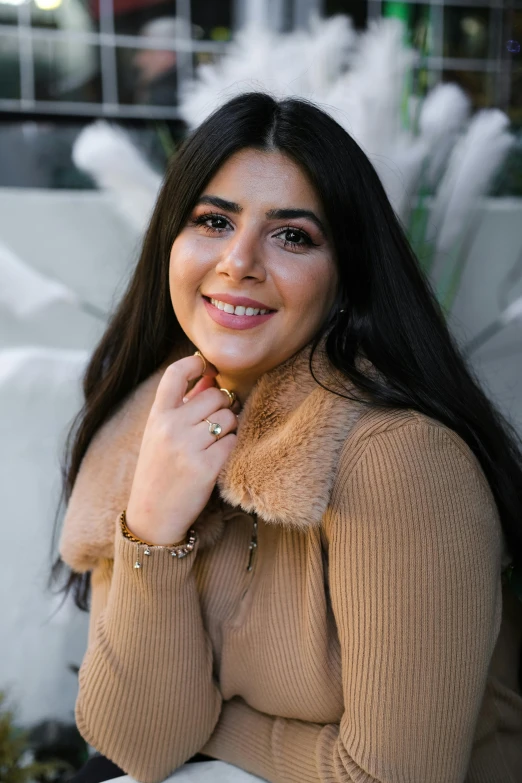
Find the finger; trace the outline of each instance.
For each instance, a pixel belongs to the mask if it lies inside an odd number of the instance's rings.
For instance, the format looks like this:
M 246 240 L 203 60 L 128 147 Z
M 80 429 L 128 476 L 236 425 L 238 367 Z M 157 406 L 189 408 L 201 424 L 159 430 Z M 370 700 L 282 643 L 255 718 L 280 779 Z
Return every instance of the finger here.
M 215 469 L 218 474 L 222 467 L 222 466 L 235 448 L 237 441 L 237 436 L 235 432 L 231 432 L 221 437 L 213 443 L 205 450 L 207 455 L 213 460 L 215 460 Z
M 216 376 L 204 375 L 196 383 L 193 387 L 183 398 L 183 402 L 185 403 L 201 392 L 208 388 L 215 386 L 214 377 Z
M 237 417 L 229 411 L 223 410 L 219 410 L 212 414 L 206 419 L 196 425 L 195 430 L 197 439 L 201 444 L 203 448 L 208 448 L 222 438 L 231 433 L 235 433 L 238 425 Z M 221 428 L 218 439 L 215 434 L 210 432 L 211 423 L 213 425 L 218 424 Z
M 158 410 L 166 410 L 183 405 L 182 399 L 186 392 L 188 383 L 201 377 L 202 361 L 198 355 L 193 355 L 176 361 L 168 366 L 163 375 L 157 388 L 154 405 Z M 203 377 L 214 378 L 217 374 L 217 368 L 213 365 L 208 363 Z
M 210 388 L 205 389 L 197 394 L 184 405 L 187 416 L 187 421 L 192 424 L 197 424 L 206 418 L 208 418 L 218 411 L 230 410 L 230 404 L 228 396 L 215 385 Z

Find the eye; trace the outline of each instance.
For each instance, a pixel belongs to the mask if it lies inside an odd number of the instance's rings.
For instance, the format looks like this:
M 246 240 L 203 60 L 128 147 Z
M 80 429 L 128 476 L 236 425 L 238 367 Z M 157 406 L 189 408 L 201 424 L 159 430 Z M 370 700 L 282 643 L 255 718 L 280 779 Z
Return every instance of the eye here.
M 296 248 L 301 247 L 310 247 L 314 245 L 309 235 L 303 230 L 288 226 L 273 236 L 282 239 L 284 247 Z
M 207 233 L 214 234 L 222 233 L 224 231 L 230 226 L 230 221 L 225 217 L 217 213 L 206 213 L 195 218 L 190 222 L 194 225 L 203 227 Z

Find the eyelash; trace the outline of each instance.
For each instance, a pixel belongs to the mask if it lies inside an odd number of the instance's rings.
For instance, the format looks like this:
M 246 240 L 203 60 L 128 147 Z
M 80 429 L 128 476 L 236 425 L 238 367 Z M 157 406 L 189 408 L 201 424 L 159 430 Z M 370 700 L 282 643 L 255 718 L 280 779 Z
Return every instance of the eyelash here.
M 304 243 L 294 242 L 287 240 L 283 240 L 283 247 L 289 247 L 293 249 L 303 247 L 313 247 L 317 246 L 303 229 L 297 228 L 289 225 L 281 228 L 275 236 L 285 232 L 294 232 L 304 239 Z M 220 233 L 226 230 L 224 227 L 220 228 L 205 225 L 205 222 L 211 219 L 219 219 L 225 221 L 230 225 L 230 221 L 224 216 L 218 213 L 210 212 L 199 216 L 191 221 L 192 225 L 201 226 L 210 234 Z

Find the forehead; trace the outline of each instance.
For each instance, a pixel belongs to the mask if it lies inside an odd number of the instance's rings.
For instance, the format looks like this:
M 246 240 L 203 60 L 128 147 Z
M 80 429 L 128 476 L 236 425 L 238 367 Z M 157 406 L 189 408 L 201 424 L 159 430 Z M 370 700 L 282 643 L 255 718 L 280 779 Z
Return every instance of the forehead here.
M 226 161 L 205 188 L 204 193 L 218 196 L 237 203 L 244 208 L 257 207 L 265 211 L 271 208 L 297 208 L 310 209 L 317 212 L 322 212 L 320 200 L 308 177 L 301 167 L 290 158 L 279 151 L 263 151 L 248 148 L 237 152 Z

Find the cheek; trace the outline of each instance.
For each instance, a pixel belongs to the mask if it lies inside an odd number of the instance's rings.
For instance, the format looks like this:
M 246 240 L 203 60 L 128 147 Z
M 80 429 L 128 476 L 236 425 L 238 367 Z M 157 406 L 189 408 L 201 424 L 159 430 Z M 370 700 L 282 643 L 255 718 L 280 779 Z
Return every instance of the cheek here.
M 317 314 L 321 313 L 334 294 L 336 286 L 337 276 L 334 264 L 328 260 L 324 260 L 309 268 L 304 272 L 302 266 L 297 265 L 293 275 L 286 277 L 285 284 L 288 297 L 293 300 L 296 306 L 312 318 Z
M 171 250 L 169 265 L 169 276 L 171 291 L 178 293 L 198 280 L 204 267 L 204 263 L 201 257 L 201 253 L 196 251 L 195 242 L 181 236 L 176 239 Z

